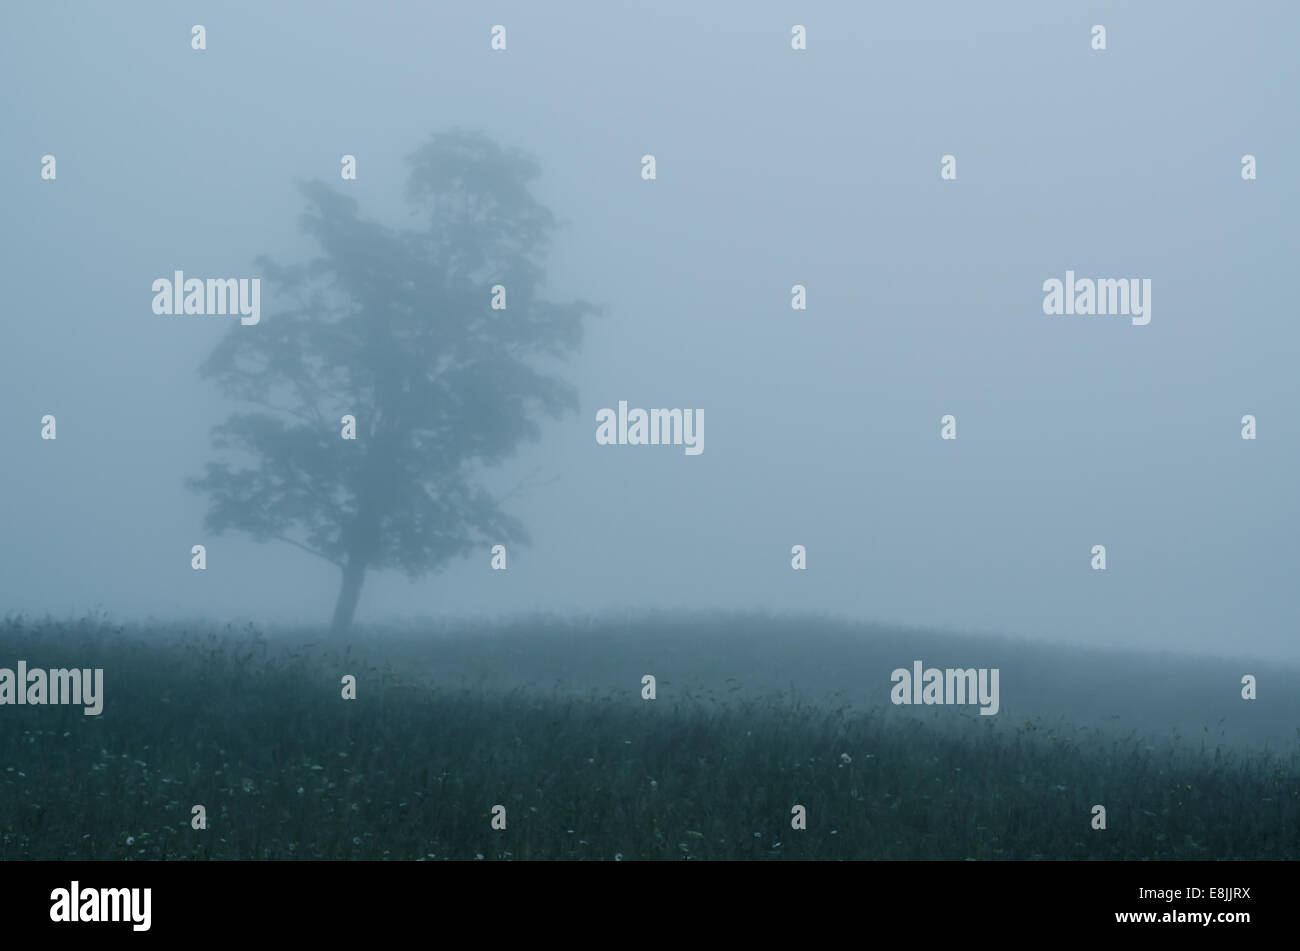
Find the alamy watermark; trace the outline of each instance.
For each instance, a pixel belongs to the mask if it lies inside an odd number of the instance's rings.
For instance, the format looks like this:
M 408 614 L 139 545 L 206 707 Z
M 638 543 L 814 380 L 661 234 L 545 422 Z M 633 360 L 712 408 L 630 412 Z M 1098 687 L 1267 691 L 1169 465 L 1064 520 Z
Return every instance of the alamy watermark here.
M 185 278 L 182 271 L 175 271 L 172 279 L 160 278 L 153 282 L 152 289 L 155 293 L 152 306 L 155 315 L 176 316 L 187 315 L 202 316 L 215 316 L 240 315 L 242 325 L 256 325 L 260 320 L 260 278 L 254 278 Z
M 891 700 L 893 704 L 980 704 L 980 715 L 996 715 L 1000 707 L 999 694 L 1000 668 L 965 669 L 947 668 L 923 668 L 922 660 L 915 660 L 912 669 L 898 668 L 892 672 Z
M 1045 315 L 1115 316 L 1131 316 L 1133 325 L 1147 325 L 1151 319 L 1151 278 L 1113 279 L 1076 279 L 1074 270 L 1067 270 L 1064 281 L 1051 277 L 1041 285 L 1045 295 L 1042 307 Z
M 597 427 L 595 438 L 598 445 L 684 445 L 686 455 L 700 455 L 703 451 L 703 409 L 628 409 L 627 401 L 619 401 L 617 412 L 610 408 L 600 409 L 596 415 Z
M 83 705 L 85 716 L 98 716 L 103 710 L 103 669 L 28 669 L 26 661 L 19 660 L 16 669 L 0 668 L 0 705 Z
M 151 888 L 82 888 L 77 880 L 73 880 L 69 888 L 56 888 L 51 893 L 50 919 L 55 922 L 131 922 L 134 931 L 141 932 L 148 931 L 151 926 Z

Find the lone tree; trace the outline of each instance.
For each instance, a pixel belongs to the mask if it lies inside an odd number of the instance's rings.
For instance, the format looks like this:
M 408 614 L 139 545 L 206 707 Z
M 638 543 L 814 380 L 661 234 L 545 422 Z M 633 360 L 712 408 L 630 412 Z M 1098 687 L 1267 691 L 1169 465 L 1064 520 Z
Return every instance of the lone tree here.
M 481 134 L 458 131 L 438 135 L 412 155 L 407 199 L 424 228 L 398 231 L 359 217 L 356 202 L 317 182 L 302 186 L 308 205 L 301 222 L 323 253 L 305 265 L 284 268 L 260 257 L 263 277 L 286 304 L 255 326 L 235 325 L 203 364 L 201 374 L 248 408 L 213 429 L 213 447 L 238 457 L 208 463 L 204 477 L 187 480 L 188 487 L 209 497 L 208 531 L 244 531 L 260 542 L 280 540 L 322 558 L 342 570 L 331 630 L 342 635 L 351 625 L 368 570 L 401 569 L 413 580 L 491 544 L 528 543 L 526 529 L 481 484 L 483 470 L 510 457 L 523 441 L 538 437 L 540 420 L 577 409 L 576 393 L 545 369 L 578 348 L 584 318 L 597 310 L 587 302 L 553 303 L 539 296 L 544 260 L 557 220 L 528 190 L 540 167 L 524 153 L 500 148 Z M 345 416 L 354 417 L 355 439 L 346 439 Z

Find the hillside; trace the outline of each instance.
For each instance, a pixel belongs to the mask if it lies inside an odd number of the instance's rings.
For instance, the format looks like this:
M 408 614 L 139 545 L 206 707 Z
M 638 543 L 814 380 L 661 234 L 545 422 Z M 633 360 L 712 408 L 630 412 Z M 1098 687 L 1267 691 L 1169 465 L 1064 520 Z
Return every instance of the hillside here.
M 104 668 L 104 710 L 98 717 L 67 706 L 0 706 L 0 860 L 39 858 L 719 859 L 724 858 L 873 859 L 1227 859 L 1300 857 L 1300 752 L 1294 742 L 1297 672 L 1211 661 L 1090 653 L 933 633 L 881 630 L 820 619 L 663 616 L 566 622 L 544 618 L 487 626 L 361 633 L 341 650 L 286 632 L 115 627 L 98 618 L 76 624 L 10 619 L 0 628 L 0 666 Z M 908 707 L 889 704 L 890 670 L 918 659 L 937 666 L 1001 667 L 1001 709 L 995 717 L 952 706 Z M 1261 700 L 1241 701 L 1238 670 L 1259 676 Z M 343 675 L 357 677 L 357 700 L 341 699 Z M 642 700 L 642 675 L 656 676 L 657 699 Z M 1090 828 L 1093 805 L 1106 806 L 1107 829 Z M 191 829 L 193 805 L 205 807 L 208 829 Z M 792 807 L 806 808 L 807 829 L 791 829 Z M 506 830 L 490 827 L 495 805 L 505 806 Z

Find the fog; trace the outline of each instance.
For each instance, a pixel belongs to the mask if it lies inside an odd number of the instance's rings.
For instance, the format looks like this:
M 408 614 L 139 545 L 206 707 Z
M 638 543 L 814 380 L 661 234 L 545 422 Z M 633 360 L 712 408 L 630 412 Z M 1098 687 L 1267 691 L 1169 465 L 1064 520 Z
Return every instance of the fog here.
M 1205 14 L 1183 4 L 653 4 L 231 4 L 23 5 L 0 13 L 4 315 L 1 355 L 0 610 L 64 616 L 100 609 L 119 619 L 195 617 L 328 624 L 339 570 L 288 545 L 204 529 L 207 500 L 184 485 L 214 458 L 210 430 L 240 408 L 197 372 L 220 339 L 273 327 L 279 299 L 257 256 L 297 265 L 318 252 L 300 226 L 303 182 L 317 180 L 357 201 L 361 217 L 406 228 L 408 157 L 434 134 L 464 127 L 534 156 L 541 170 L 533 193 L 563 221 L 546 264 L 545 293 L 602 307 L 560 373 L 580 402 L 487 478 L 533 537 L 493 571 L 488 549 L 411 583 L 400 571 L 369 574 L 356 616 L 362 626 L 396 619 L 665 609 L 801 612 L 1063 643 L 1300 659 L 1295 598 L 1298 442 L 1295 296 L 1287 286 L 1297 253 L 1295 6 L 1277 3 Z M 156 316 L 150 284 L 179 270 L 196 276 L 263 277 L 261 324 Z M 1150 321 L 1044 314 L 1044 281 L 1078 277 L 1150 279 Z M 620 405 L 702 410 L 704 447 L 597 444 L 597 412 Z M 1089 47 L 1092 24 L 1107 26 L 1107 50 Z M 807 26 L 807 50 L 791 50 L 793 24 Z M 340 179 L 340 158 L 356 155 L 356 180 Z M 191 569 L 193 545 L 207 546 L 207 570 Z M 1258 180 L 1242 180 L 1245 154 L 1258 158 Z M 57 440 L 40 438 L 45 414 L 57 417 Z M 791 570 L 794 545 L 806 546 L 807 570 Z M 490 48 L 494 24 L 507 28 L 507 49 Z M 793 285 L 806 286 L 807 310 L 791 308 Z M 193 24 L 206 27 L 206 50 L 191 49 Z M 1242 439 L 1242 416 L 1257 418 L 1258 438 Z M 958 177 L 941 180 L 941 157 L 952 154 Z M 57 178 L 41 178 L 44 155 L 57 157 Z M 1093 545 L 1106 546 L 1106 570 L 1093 570 Z M 940 438 L 945 415 L 955 417 L 957 439 Z

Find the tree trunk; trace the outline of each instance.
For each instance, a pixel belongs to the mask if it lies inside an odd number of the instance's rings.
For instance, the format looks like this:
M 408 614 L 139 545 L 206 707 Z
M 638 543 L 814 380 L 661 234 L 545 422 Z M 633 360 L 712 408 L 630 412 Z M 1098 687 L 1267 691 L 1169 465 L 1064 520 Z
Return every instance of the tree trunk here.
M 342 637 L 350 630 L 366 573 L 366 563 L 350 557 L 347 564 L 343 569 L 341 585 L 336 602 L 331 628 L 331 635 L 336 638 Z

